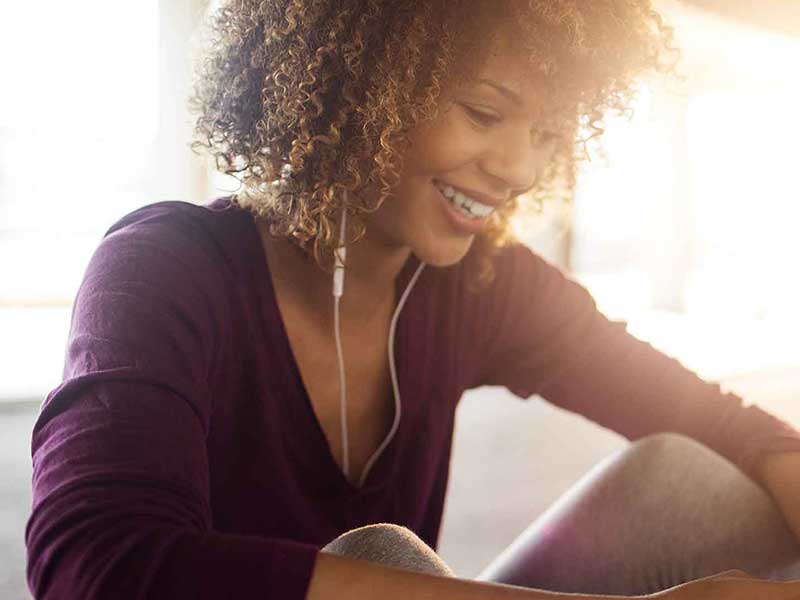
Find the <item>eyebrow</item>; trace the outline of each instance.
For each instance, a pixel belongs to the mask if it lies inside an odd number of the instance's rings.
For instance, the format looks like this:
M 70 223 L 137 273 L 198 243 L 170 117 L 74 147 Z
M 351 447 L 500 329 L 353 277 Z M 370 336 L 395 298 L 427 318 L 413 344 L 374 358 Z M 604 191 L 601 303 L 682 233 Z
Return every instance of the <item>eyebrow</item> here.
M 517 105 L 520 106 L 523 104 L 522 100 L 519 95 L 510 89 L 497 82 L 486 79 L 479 79 L 478 83 L 484 84 L 490 86 Z

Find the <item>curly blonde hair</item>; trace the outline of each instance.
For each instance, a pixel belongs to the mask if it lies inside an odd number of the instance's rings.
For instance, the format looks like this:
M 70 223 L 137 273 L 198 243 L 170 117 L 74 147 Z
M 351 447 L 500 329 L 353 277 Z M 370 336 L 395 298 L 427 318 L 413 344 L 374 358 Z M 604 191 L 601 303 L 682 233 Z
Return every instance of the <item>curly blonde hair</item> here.
M 497 249 L 513 240 L 510 219 L 525 212 L 537 213 L 546 199 L 571 200 L 577 163 L 585 157 L 587 141 L 600 135 L 607 112 L 627 113 L 635 96 L 635 79 L 646 71 L 672 71 L 672 31 L 645 0 L 225 0 L 207 18 L 189 106 L 196 116 L 194 149 L 209 152 L 220 172 L 237 177 L 241 184 L 234 201 L 269 221 L 271 234 L 291 238 L 324 269 L 330 269 L 337 240 L 335 222 L 343 209 L 347 211 L 351 242 L 365 234 L 363 214 L 376 210 L 397 185 L 410 129 L 438 115 L 442 89 L 471 79 L 490 50 L 486 41 L 501 33 L 529 58 L 531 76 L 544 83 L 548 98 L 547 129 L 558 133 L 554 155 L 532 190 L 495 211 L 486 230 L 476 238 L 470 260 L 476 260 L 476 282 L 490 282 L 493 276 L 491 257 Z

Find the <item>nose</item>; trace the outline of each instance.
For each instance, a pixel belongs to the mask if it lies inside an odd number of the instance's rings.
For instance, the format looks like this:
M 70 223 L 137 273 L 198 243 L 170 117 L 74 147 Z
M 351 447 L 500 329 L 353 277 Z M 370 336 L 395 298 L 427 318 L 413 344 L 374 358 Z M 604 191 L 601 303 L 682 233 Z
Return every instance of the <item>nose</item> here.
M 535 144 L 531 133 L 523 128 L 519 128 L 509 134 L 498 138 L 480 162 L 480 166 L 483 171 L 497 180 L 497 189 L 505 188 L 506 196 L 519 194 L 531 188 L 535 183 L 538 173 L 551 154 L 547 149 Z

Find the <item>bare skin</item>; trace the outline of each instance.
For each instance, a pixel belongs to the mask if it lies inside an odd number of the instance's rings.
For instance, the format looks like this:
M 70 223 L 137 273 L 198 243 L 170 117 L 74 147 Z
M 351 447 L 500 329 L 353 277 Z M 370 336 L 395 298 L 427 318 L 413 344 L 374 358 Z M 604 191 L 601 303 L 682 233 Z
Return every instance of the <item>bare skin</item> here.
M 341 598 L 395 600 L 549 600 L 554 599 L 579 600 L 616 598 L 620 596 L 567 594 L 418 573 L 324 553 L 319 553 L 306 598 L 310 600 L 332 600 Z M 800 600 L 800 582 L 767 582 L 750 578 L 745 573 L 730 571 L 674 587 L 651 595 L 628 597 L 667 600 Z
M 532 143 L 531 127 L 536 127 L 541 111 L 540 93 L 526 76 L 525 66 L 508 47 L 499 44 L 491 55 L 477 78 L 490 80 L 519 96 L 520 104 L 487 83 L 476 83 L 443 92 L 443 111 L 437 120 L 413 130 L 401 180 L 394 194 L 368 219 L 366 237 L 348 248 L 345 292 L 341 302 L 341 327 L 348 385 L 348 423 L 350 432 L 351 482 L 356 483 L 367 461 L 388 432 L 394 413 L 386 354 L 389 324 L 394 308 L 394 281 L 411 253 L 431 266 L 450 266 L 465 257 L 474 237 L 453 230 L 437 201 L 433 179 L 507 200 L 531 187 L 553 148 Z M 333 307 L 330 276 L 299 256 L 288 241 L 271 237 L 262 223 L 258 223 L 284 324 L 312 405 L 337 463 L 341 466 L 339 404 L 338 375 L 333 333 Z M 357 560 L 319 553 L 307 596 L 309 600 L 369 599 L 394 600 L 543 599 L 567 597 L 572 599 L 609 598 L 604 596 L 566 594 L 410 572 Z M 800 599 L 800 583 L 776 583 L 750 579 L 740 573 L 727 573 L 679 586 L 648 597 L 673 600 Z
M 364 309 L 369 314 L 360 320 L 343 322 L 341 333 L 347 384 L 347 406 L 349 457 L 349 481 L 356 486 L 367 462 L 386 436 L 394 418 L 394 407 L 386 348 L 394 296 L 387 296 L 381 303 Z M 267 255 L 277 300 L 286 331 L 302 378 L 311 403 L 336 463 L 342 468 L 342 449 L 340 419 L 340 393 L 338 385 L 338 362 L 332 331 L 333 308 L 330 287 L 327 296 L 327 304 L 316 313 L 310 313 L 287 278 L 291 275 L 284 270 L 289 261 L 280 261 L 283 251 L 290 250 L 262 231 L 262 241 Z

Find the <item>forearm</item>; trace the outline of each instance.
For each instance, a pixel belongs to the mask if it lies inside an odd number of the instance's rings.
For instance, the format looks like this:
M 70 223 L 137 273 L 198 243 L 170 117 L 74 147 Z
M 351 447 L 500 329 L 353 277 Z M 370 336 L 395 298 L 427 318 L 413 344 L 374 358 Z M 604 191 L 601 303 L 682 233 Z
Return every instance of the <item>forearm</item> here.
M 770 453 L 763 458 L 758 467 L 758 472 L 761 479 L 779 507 L 793 533 L 800 542 L 800 452 Z
M 319 553 L 306 599 L 311 600 L 338 600 L 345 597 L 354 600 L 544 600 L 563 598 L 573 600 L 616 598 L 612 596 L 565 594 L 499 584 L 495 584 L 407 571 L 374 563 L 342 557 L 326 553 Z

